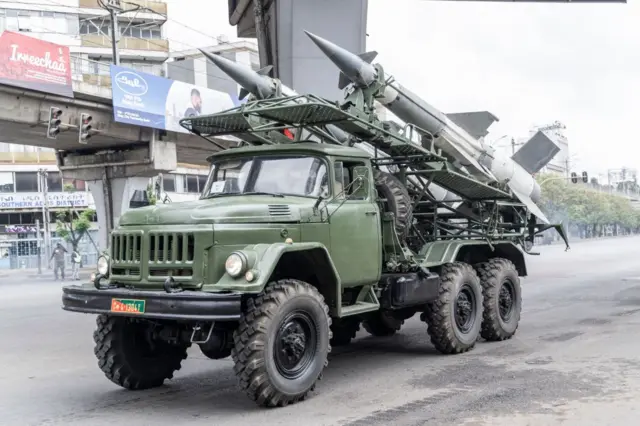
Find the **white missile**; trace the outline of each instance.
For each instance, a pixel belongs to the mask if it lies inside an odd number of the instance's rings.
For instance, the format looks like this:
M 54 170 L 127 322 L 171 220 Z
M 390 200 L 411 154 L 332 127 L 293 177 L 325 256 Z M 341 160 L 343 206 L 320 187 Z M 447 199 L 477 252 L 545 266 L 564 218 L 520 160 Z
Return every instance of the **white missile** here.
M 336 65 L 341 72 L 339 84 L 342 89 L 349 83 L 361 88 L 369 88 L 377 83 L 384 82 L 375 96 L 378 101 L 402 120 L 424 129 L 434 140 L 435 145 L 449 157 L 463 166 L 476 178 L 486 183 L 497 182 L 507 185 L 515 196 L 536 216 L 545 223 L 549 223 L 546 217 L 535 203 L 540 197 L 540 188 L 534 177 L 507 155 L 481 143 L 452 121 L 444 114 L 398 83 L 389 75 L 378 75 L 383 67 L 373 65 L 368 61 L 374 58 L 370 53 L 357 55 L 342 48 L 321 37 L 305 31 L 310 38 L 327 57 Z
M 279 82 L 267 75 L 271 68 L 267 67 L 263 68 L 257 72 L 248 67 L 220 56 L 209 53 L 203 50 L 199 51 L 233 80 L 241 86 L 240 99 L 242 99 L 249 93 L 258 99 L 264 99 L 276 96 Z M 454 194 L 435 184 L 431 184 L 428 188 L 438 201 L 446 201 L 455 200 L 459 198 Z M 348 142 L 349 136 L 341 129 L 330 124 L 325 127 L 331 134 L 342 143 Z M 363 150 L 373 157 L 375 156 L 375 148 L 367 143 L 357 143 L 354 145 Z M 293 97 L 298 95 L 294 90 L 280 83 L 280 91 L 283 96 L 288 96 Z M 407 177 L 417 188 L 421 188 L 416 178 L 412 176 Z M 385 153 L 378 152 L 378 157 L 389 157 Z M 388 167 L 382 167 L 383 170 L 388 171 Z

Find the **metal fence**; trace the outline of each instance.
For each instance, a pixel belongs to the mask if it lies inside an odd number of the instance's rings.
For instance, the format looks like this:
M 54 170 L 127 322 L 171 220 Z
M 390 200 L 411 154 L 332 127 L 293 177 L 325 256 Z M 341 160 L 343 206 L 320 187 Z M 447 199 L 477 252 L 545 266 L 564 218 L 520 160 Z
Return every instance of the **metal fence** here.
M 50 260 L 47 256 L 47 250 L 45 249 L 44 242 L 34 237 L 28 238 L 8 238 L 0 240 L 0 270 L 5 269 L 36 269 L 40 266 L 43 270 L 48 268 L 51 264 Z M 81 256 L 81 265 L 83 267 L 96 265 L 99 254 L 88 236 L 85 236 L 80 242 L 78 246 L 78 251 Z M 61 238 L 51 238 L 51 247 L 48 251 L 51 254 L 57 243 L 61 243 L 69 252 L 65 255 L 65 267 L 71 268 L 71 260 L 72 246 Z

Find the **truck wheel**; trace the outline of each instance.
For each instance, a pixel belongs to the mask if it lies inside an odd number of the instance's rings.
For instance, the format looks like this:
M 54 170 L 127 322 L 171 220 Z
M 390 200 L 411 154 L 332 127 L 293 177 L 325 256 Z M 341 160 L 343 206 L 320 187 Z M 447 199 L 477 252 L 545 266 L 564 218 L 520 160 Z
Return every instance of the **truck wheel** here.
M 428 304 L 425 311 L 420 318 L 428 324 L 428 331 L 432 343 L 438 351 L 444 354 L 454 354 L 470 351 L 474 346 L 479 336 L 482 320 L 483 295 L 479 279 L 475 271 L 470 265 L 460 262 L 445 264 L 441 271 L 441 283 L 438 299 Z
M 303 400 L 314 387 L 328 361 L 327 357 L 330 351 L 331 321 L 323 296 L 310 284 L 292 279 L 283 279 L 269 284 L 259 296 L 247 300 L 246 307 L 234 336 L 234 346 L 232 356 L 240 386 L 257 405 L 270 407 L 283 406 Z
M 331 346 L 344 346 L 350 343 L 360 329 L 360 321 L 354 318 L 345 318 L 337 320 L 333 320 L 331 327 L 333 337 L 332 337 L 330 342 Z
M 380 196 L 386 200 L 385 205 L 385 211 L 393 213 L 395 217 L 395 224 L 396 232 L 402 241 L 407 235 L 412 222 L 412 207 L 411 198 L 406 188 L 400 180 L 391 174 L 375 169 L 374 174 L 375 186 Z
M 108 379 L 119 386 L 131 390 L 142 390 L 161 386 L 166 379 L 171 379 L 174 372 L 180 369 L 182 360 L 187 358 L 187 351 L 188 345 L 175 345 L 153 338 L 151 332 L 154 325 L 149 322 L 132 318 L 110 316 L 103 314 L 97 317 L 97 328 L 93 335 L 95 343 L 94 353 L 98 359 L 98 365 Z
M 378 311 L 366 320 L 363 322 L 363 326 L 368 333 L 374 336 L 379 337 L 391 336 L 401 329 L 404 321 L 392 317 L 388 314 L 384 312 Z
M 500 341 L 509 339 L 515 334 L 519 324 L 522 303 L 520 282 L 517 270 L 512 262 L 503 258 L 495 258 L 475 266 L 483 288 L 484 304 L 481 336 L 488 341 Z

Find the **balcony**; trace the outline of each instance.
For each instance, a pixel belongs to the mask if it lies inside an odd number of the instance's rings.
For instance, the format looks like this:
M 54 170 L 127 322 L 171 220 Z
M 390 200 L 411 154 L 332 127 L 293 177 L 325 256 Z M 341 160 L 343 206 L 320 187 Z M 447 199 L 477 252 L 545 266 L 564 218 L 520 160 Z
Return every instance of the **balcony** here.
M 143 0 L 128 0 L 128 3 L 133 3 L 139 5 L 143 7 L 151 10 L 156 13 L 161 14 L 166 16 L 167 12 L 167 4 L 161 1 Z M 99 9 L 100 7 L 98 0 L 79 0 L 79 8 L 94 8 Z M 127 4 L 124 6 L 125 10 L 134 7 Z
M 133 50 L 143 50 L 168 53 L 169 49 L 169 42 L 165 39 L 144 39 L 129 37 L 119 37 L 118 46 L 120 49 Z M 111 48 L 112 44 L 109 36 L 90 34 L 92 35 L 80 35 L 81 46 L 94 48 L 98 47 Z

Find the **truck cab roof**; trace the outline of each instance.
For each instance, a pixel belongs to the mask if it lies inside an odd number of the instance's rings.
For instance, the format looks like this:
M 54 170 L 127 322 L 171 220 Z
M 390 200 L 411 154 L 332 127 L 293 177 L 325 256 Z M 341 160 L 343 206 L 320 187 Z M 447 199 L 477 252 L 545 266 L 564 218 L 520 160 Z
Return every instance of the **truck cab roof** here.
M 301 154 L 319 154 L 329 156 L 354 157 L 357 158 L 371 158 L 366 152 L 358 148 L 329 144 L 323 144 L 315 142 L 303 142 L 305 141 L 287 144 L 246 146 L 221 151 L 211 155 L 206 159 L 210 162 L 215 161 L 216 159 L 233 156 L 240 156 L 248 154 L 279 154 L 277 153 L 288 154 L 294 153 Z

